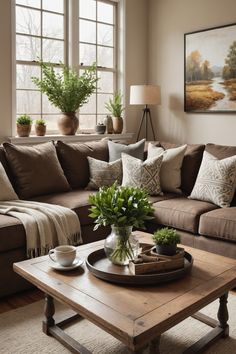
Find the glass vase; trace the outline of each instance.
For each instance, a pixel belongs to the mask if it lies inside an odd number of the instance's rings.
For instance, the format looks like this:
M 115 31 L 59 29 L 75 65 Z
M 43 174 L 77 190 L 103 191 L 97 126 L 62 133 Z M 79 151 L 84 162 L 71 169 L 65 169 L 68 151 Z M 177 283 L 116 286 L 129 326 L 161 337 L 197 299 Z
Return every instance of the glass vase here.
M 105 241 L 104 246 L 105 252 L 107 257 L 113 264 L 120 265 L 128 265 L 130 259 L 137 257 L 139 248 L 139 243 L 136 237 L 132 233 L 132 226 L 119 227 L 112 225 L 111 227 L 112 229 L 111 234 L 108 235 Z

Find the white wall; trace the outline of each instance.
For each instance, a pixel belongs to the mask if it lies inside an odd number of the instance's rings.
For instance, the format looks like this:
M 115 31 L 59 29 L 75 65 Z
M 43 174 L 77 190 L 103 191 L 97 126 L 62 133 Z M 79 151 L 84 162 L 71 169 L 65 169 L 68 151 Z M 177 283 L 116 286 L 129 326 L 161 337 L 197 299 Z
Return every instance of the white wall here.
M 236 113 L 220 114 L 194 114 L 184 113 L 184 33 L 234 23 L 236 23 L 236 0 L 149 0 L 149 30 L 148 34 L 149 40 L 149 69 L 148 73 L 149 83 L 161 84 L 162 94 L 162 104 L 154 110 L 157 122 L 157 134 L 159 139 L 177 142 L 184 142 L 201 143 L 212 142 L 220 144 L 232 145 L 236 145 Z
M 137 107 L 133 107 L 129 106 L 129 85 L 137 83 L 146 83 L 147 79 L 147 12 L 148 8 L 146 0 L 124 0 L 124 5 L 126 9 L 125 24 L 125 48 L 124 67 L 126 72 L 125 91 L 126 92 L 125 99 L 126 112 L 127 122 L 126 127 L 128 132 L 133 132 L 137 130 L 136 123 L 140 116 L 140 109 Z M 1 0 L 0 3 L 0 107 L 1 111 L 0 118 L 0 143 L 7 137 L 12 135 L 12 125 L 11 120 L 12 114 L 11 110 L 12 92 L 11 66 L 12 62 L 11 51 L 11 0 Z

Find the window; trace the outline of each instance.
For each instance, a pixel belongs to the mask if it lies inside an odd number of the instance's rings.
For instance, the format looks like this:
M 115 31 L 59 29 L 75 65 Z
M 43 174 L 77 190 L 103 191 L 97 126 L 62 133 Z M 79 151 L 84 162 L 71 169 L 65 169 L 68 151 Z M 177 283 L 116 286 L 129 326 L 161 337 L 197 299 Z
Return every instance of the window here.
M 97 90 L 90 98 L 88 103 L 83 106 L 77 114 L 80 121 L 80 131 L 93 130 L 96 123 L 102 121 L 107 114 L 104 104 L 113 94 L 116 89 L 117 66 L 116 62 L 117 10 L 117 2 L 105 0 L 79 0 L 75 2 L 64 0 L 15 0 L 16 31 L 16 115 L 28 114 L 34 119 L 45 118 L 47 122 L 47 132 L 57 132 L 57 118 L 60 113 L 37 88 L 31 81 L 31 76 L 41 76 L 41 69 L 37 62 L 39 59 L 45 62 L 51 62 L 60 70 L 60 63 L 69 63 L 80 73 L 93 62 L 97 62 L 97 75 L 100 79 L 97 85 Z M 74 7 L 68 9 L 68 5 Z

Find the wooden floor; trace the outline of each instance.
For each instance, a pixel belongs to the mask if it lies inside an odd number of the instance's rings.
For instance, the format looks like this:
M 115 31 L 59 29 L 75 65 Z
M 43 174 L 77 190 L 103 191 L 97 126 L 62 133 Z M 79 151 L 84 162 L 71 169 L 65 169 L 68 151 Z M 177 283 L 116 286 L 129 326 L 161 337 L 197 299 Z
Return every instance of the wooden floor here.
M 33 289 L 35 290 L 30 290 L 20 293 L 1 299 L 0 300 L 0 314 L 20 307 L 25 306 L 34 302 L 44 299 L 44 293 L 37 289 Z M 230 292 L 234 295 L 236 295 L 236 289 L 235 289 Z
M 30 290 L 10 296 L 0 299 L 0 314 L 8 311 L 14 309 L 27 305 L 40 300 L 44 298 L 44 293 L 37 289 L 33 289 L 35 290 Z

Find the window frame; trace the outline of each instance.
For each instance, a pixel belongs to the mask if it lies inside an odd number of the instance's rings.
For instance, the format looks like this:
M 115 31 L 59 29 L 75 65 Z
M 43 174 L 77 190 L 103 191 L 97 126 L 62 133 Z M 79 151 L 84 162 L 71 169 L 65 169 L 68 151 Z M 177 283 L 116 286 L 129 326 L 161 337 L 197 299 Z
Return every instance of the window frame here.
M 42 9 L 42 0 L 40 0 L 41 8 L 35 8 L 27 5 L 17 4 L 15 0 L 12 0 L 12 39 L 13 64 L 12 77 L 13 86 L 12 89 L 12 129 L 13 135 L 16 135 L 16 123 L 17 115 L 22 114 L 17 112 L 17 91 L 39 91 L 41 96 L 40 101 L 40 105 L 41 111 L 38 113 L 27 113 L 27 114 L 41 118 L 48 116 L 46 115 L 57 116 L 61 113 L 42 113 L 43 105 L 43 94 L 37 88 L 29 89 L 17 89 L 16 72 L 17 64 L 33 66 L 39 66 L 36 61 L 18 60 L 16 58 L 16 36 L 21 33 L 16 32 L 16 6 L 20 7 L 40 11 L 41 15 L 41 27 L 40 36 L 25 34 L 26 36 L 40 38 L 41 44 L 41 56 L 42 54 L 42 43 L 44 38 L 57 40 L 57 38 L 52 38 L 43 36 L 42 19 L 42 12 L 64 15 L 64 37 L 60 40 L 64 42 L 64 63 L 73 67 L 79 74 L 80 69 L 85 69 L 89 66 L 83 65 L 82 67 L 79 62 L 79 20 L 84 18 L 79 17 L 79 1 L 75 0 L 70 1 L 64 0 L 64 10 L 63 14 L 61 13 Z M 113 73 L 113 93 L 108 93 L 112 95 L 117 91 L 118 87 L 118 36 L 119 0 L 96 0 L 96 9 L 97 7 L 97 2 L 107 3 L 114 6 L 114 23 L 110 25 L 114 27 L 113 34 L 113 67 L 111 68 L 97 66 L 97 72 L 109 72 Z M 98 113 L 98 94 L 100 93 L 104 94 L 97 89 L 95 93 L 96 97 L 96 110 L 95 114 L 96 120 L 96 125 L 99 120 L 99 116 L 103 116 L 109 113 Z M 90 127 L 79 131 L 79 133 L 94 132 L 94 127 Z M 58 135 L 58 129 L 56 130 L 47 130 L 47 135 Z M 80 113 L 78 109 L 77 114 L 78 118 L 82 115 L 95 115 L 92 113 Z M 109 24 L 105 22 L 97 21 L 97 13 L 96 16 L 96 20 L 91 20 L 96 23 L 96 33 L 98 24 L 99 23 Z M 96 59 L 97 57 L 97 47 L 100 46 L 97 41 L 97 32 L 96 35 Z M 54 66 L 61 67 L 58 63 Z

